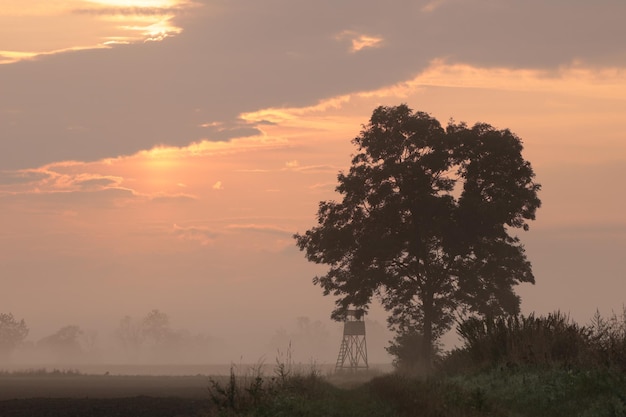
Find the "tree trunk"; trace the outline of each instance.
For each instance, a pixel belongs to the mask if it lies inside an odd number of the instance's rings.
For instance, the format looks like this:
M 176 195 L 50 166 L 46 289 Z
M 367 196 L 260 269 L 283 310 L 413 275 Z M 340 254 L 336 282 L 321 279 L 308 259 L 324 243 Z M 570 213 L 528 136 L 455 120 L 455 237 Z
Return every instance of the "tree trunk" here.
M 432 350 L 433 342 L 433 296 L 432 291 L 428 290 L 423 296 L 422 304 L 423 306 L 423 336 L 421 350 L 422 350 L 421 355 L 423 359 L 424 367 L 424 371 L 430 372 L 433 367 L 433 348 Z

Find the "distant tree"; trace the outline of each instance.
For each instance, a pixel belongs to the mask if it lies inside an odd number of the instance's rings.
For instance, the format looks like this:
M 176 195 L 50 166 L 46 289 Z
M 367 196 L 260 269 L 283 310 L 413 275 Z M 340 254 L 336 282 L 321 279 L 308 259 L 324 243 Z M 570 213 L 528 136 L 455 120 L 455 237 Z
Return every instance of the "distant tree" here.
M 162 345 L 169 339 L 170 339 L 174 332 L 170 329 L 170 320 L 168 315 L 155 308 L 144 317 L 141 323 L 141 334 L 144 340 L 154 345 Z
M 528 221 L 533 220 L 540 203 L 537 194 L 540 188 L 530 164 L 521 157 L 522 141 L 509 130 L 497 130 L 490 125 L 479 123 L 470 128 L 463 123 L 450 122 L 446 128 L 426 113 L 413 111 L 405 105 L 375 108 L 369 123 L 353 141 L 358 148 L 348 173 L 339 172 L 336 190 L 344 197 L 341 202 L 321 201 L 317 215 L 318 226 L 295 236 L 297 244 L 310 261 L 331 266 L 326 274 L 312 280 L 328 294 L 338 296 L 332 318 L 341 319 L 349 307 L 366 308 L 375 297 L 389 313 L 388 325 L 400 335 L 418 333 L 423 337 L 418 355 L 430 366 L 436 341 L 451 327 L 455 313 L 460 310 L 477 315 L 518 313 L 520 302 L 512 287 L 521 282 L 535 283 L 531 267 L 519 238 L 512 232 L 516 229 L 528 230 Z
M 170 320 L 167 314 L 157 309 L 154 309 L 141 319 L 134 319 L 130 316 L 126 316 L 121 320 L 118 328 L 115 333 L 118 339 L 127 353 L 134 357 L 134 359 L 139 359 L 138 355 L 141 355 L 141 360 L 147 360 L 158 361 L 167 356 L 173 354 L 178 350 L 183 349 L 183 345 L 189 345 L 201 340 L 201 337 L 192 342 L 193 337 L 186 332 L 181 330 L 173 330 L 170 325 Z
M 83 332 L 79 326 L 73 325 L 68 325 L 63 327 L 56 332 L 42 339 L 37 343 L 37 347 L 48 351 L 55 355 L 59 360 L 75 360 L 80 357 L 81 357 L 84 352 L 81 343 L 81 337 L 83 336 Z
M 0 313 L 0 361 L 1 361 L 9 357 L 16 347 L 21 344 L 29 333 L 29 329 L 23 319 L 18 321 L 14 317 L 12 313 Z
M 118 327 L 115 332 L 115 335 L 122 344 L 123 348 L 128 351 L 135 352 L 139 350 L 143 341 L 142 331 L 140 325 L 135 322 L 132 317 L 127 315 L 121 319 Z

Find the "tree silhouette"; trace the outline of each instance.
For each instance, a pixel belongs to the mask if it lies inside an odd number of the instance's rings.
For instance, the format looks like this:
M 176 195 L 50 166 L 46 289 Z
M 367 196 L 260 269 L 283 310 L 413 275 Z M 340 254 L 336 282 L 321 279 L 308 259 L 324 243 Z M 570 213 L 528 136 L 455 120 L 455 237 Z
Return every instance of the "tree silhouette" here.
M 61 328 L 54 333 L 40 340 L 37 344 L 38 348 L 46 350 L 55 355 L 57 360 L 66 361 L 74 361 L 78 359 L 83 355 L 84 351 L 81 343 L 81 339 L 84 333 L 78 325 L 68 325 Z
M 29 332 L 29 330 L 24 320 L 16 320 L 12 313 L 0 313 L 0 361 L 6 359 L 21 342 L 25 339 Z
M 358 149 L 348 173 L 339 172 L 336 190 L 343 198 L 341 202 L 320 201 L 317 217 L 318 225 L 302 234 L 293 235 L 309 261 L 331 266 L 326 274 L 312 280 L 327 294 L 338 296 L 332 318 L 341 319 L 350 306 L 366 308 L 375 297 L 389 313 L 388 324 L 398 335 L 420 333 L 422 338 L 420 355 L 430 367 L 434 343 L 450 328 L 457 310 L 477 315 L 495 315 L 518 312 L 520 300 L 512 288 L 520 282 L 535 282 L 531 267 L 519 238 L 512 232 L 516 229 L 528 230 L 528 221 L 533 220 L 540 203 L 537 194 L 540 188 L 530 164 L 521 157 L 522 141 L 508 130 L 497 130 L 489 125 L 480 123 L 470 128 L 463 123 L 450 122 L 446 128 L 426 113 L 413 111 L 405 105 L 375 108 L 368 124 L 353 141 Z

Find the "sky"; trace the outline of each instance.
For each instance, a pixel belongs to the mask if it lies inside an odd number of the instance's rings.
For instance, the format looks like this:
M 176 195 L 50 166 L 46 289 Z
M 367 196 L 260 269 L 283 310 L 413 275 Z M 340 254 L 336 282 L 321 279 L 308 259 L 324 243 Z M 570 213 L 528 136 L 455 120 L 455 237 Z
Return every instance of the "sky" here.
M 104 339 L 126 314 L 137 318 L 156 308 L 167 313 L 175 325 L 223 339 L 234 359 L 267 356 L 267 341 L 275 332 L 292 328 L 299 316 L 321 321 L 333 333 L 340 327 L 328 319 L 334 302 L 310 282 L 324 267 L 308 263 L 291 236 L 314 226 L 319 201 L 340 198 L 334 191 L 338 171 L 347 170 L 355 149 L 351 143 L 376 106 L 405 103 L 442 121 L 484 122 L 514 131 L 524 142 L 524 156 L 535 168 L 543 205 L 529 231 L 521 236 L 535 273 L 536 284 L 518 286 L 523 313 L 560 311 L 585 324 L 597 309 L 605 315 L 623 310 L 626 285 L 626 220 L 624 216 L 626 173 L 626 27 L 622 24 L 626 3 L 620 0 L 487 1 L 483 0 L 344 0 L 340 1 L 248 0 L 3 0 L 0 14 L 0 310 L 25 319 L 34 341 L 69 323 L 97 331 Z M 382 326 L 385 313 L 374 305 L 369 319 Z M 387 360 L 380 342 L 373 358 Z

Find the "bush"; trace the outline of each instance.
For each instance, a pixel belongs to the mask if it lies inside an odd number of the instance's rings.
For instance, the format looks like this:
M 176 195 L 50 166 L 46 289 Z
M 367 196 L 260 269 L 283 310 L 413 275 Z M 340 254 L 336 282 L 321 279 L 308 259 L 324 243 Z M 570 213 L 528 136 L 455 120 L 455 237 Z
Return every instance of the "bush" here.
M 533 313 L 527 316 L 520 315 L 500 317 L 470 318 L 458 324 L 457 331 L 464 343 L 461 349 L 451 352 L 446 359 L 448 368 L 469 367 L 482 367 L 488 365 L 498 365 L 515 366 L 525 364 L 552 364 L 579 365 L 585 363 L 591 355 L 590 332 L 587 328 L 580 326 L 558 311 L 545 316 L 536 317 Z
M 581 367 L 603 367 L 626 371 L 626 308 L 620 316 L 614 314 L 607 319 L 601 317 L 597 312 L 588 326 L 580 326 L 558 311 L 545 316 L 523 315 L 499 317 L 477 318 L 473 317 L 458 323 L 457 331 L 464 343 L 462 347 L 447 353 L 440 367 L 444 371 L 453 372 L 490 366 L 499 366 L 514 367 L 522 365 L 559 365 Z

